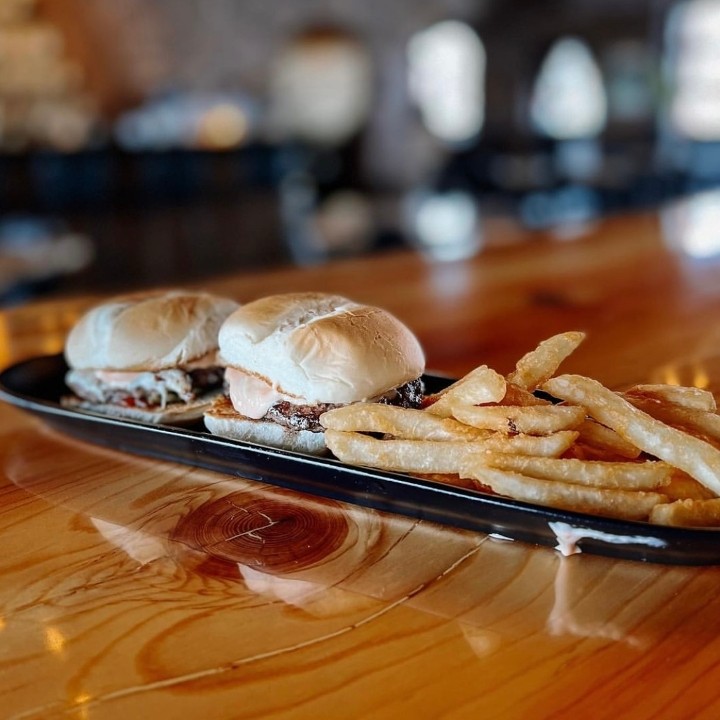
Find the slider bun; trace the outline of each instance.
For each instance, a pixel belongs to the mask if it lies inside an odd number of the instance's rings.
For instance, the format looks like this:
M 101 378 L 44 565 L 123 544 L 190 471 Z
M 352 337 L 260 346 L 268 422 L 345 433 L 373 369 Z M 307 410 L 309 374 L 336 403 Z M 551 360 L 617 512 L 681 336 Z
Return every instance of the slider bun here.
M 110 300 L 89 310 L 70 331 L 65 347 L 65 356 L 69 366 L 76 369 L 95 369 L 125 371 L 158 370 L 181 366 L 217 350 L 217 336 L 220 326 L 227 316 L 240 306 L 235 301 L 201 292 L 170 290 L 170 291 L 127 295 Z
M 220 362 L 261 378 L 282 392 L 310 404 L 325 403 L 346 403 L 374 398 L 421 375 L 425 364 L 424 353 L 416 337 L 402 322 L 385 310 L 361 304 L 339 296 L 316 293 L 292 293 L 265 297 L 242 306 L 225 320 L 219 332 Z
M 156 408 L 128 407 L 120 405 L 94 403 L 75 396 L 66 396 L 61 399 L 62 406 L 77 410 L 82 410 L 113 417 L 138 421 L 153 424 L 186 425 L 194 422 L 202 418 L 205 412 L 209 410 L 213 401 L 222 394 L 220 390 L 199 397 L 188 403 L 183 402 L 169 403 L 164 409 Z
M 232 439 L 298 452 L 317 455 L 328 454 L 324 439 L 324 433 L 304 430 L 294 430 L 270 420 L 254 420 L 238 414 L 225 396 L 217 399 L 204 415 L 204 423 L 210 433 Z

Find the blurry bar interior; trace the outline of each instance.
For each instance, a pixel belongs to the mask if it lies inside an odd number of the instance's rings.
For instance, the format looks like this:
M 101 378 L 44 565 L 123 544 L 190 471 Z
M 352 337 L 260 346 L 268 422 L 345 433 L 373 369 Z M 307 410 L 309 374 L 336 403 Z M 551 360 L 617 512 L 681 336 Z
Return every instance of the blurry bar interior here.
M 717 187 L 720 180 L 720 0 L 395 0 L 313 0 L 267 3 L 245 0 L 0 0 L 0 301 L 6 305 L 48 293 L 88 292 L 197 281 L 212 274 L 291 263 L 302 264 L 405 246 L 421 247 L 433 261 L 448 261 L 483 250 L 488 223 L 534 228 L 569 242 L 602 215 L 644 209 Z M 697 253 L 718 252 L 715 229 Z M 715 198 L 704 198 L 712 219 L 719 214 Z

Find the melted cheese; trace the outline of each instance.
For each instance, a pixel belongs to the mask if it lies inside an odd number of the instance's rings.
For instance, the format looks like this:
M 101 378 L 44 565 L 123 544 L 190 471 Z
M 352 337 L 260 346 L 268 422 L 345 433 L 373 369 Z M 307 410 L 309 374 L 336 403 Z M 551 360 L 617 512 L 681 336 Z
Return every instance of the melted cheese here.
M 225 371 L 225 379 L 227 383 L 231 403 L 237 412 L 246 417 L 253 419 L 259 419 L 265 416 L 270 407 L 282 401 L 288 401 L 296 404 L 302 403 L 303 399 L 288 396 L 278 391 L 267 383 L 256 377 L 234 368 L 227 367 Z

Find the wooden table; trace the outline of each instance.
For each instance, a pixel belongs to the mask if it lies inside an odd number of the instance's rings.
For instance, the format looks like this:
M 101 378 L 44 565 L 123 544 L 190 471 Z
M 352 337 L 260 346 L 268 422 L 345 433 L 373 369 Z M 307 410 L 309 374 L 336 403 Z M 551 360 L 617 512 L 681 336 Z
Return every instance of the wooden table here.
M 616 560 L 586 553 L 565 558 L 555 551 L 340 504 L 186 466 L 132 456 L 71 440 L 10 405 L 1 405 L 0 420 L 0 715 L 4 718 L 448 718 L 715 718 L 720 716 L 720 567 L 677 566 Z M 414 328 L 426 348 L 429 368 L 456 376 L 483 362 L 504 373 L 540 339 L 561 330 L 586 329 L 589 339 L 563 366 L 615 386 L 644 379 L 693 382 L 713 388 L 720 374 L 720 256 L 696 260 L 668 244 L 655 215 L 609 219 L 575 240 L 558 240 L 490 225 L 488 250 L 469 261 L 442 265 L 410 253 L 394 253 L 316 267 L 218 279 L 204 286 L 243 300 L 278 291 L 314 289 L 340 292 L 390 309 Z M 68 326 L 95 297 L 45 301 L 4 312 L 0 317 L 0 364 L 60 350 Z

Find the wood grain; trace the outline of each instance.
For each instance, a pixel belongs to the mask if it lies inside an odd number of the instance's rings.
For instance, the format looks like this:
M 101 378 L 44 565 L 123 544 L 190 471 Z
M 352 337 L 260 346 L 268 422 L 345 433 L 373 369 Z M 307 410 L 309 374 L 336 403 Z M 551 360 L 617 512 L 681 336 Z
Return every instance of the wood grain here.
M 716 718 L 720 713 L 720 567 L 681 567 L 619 561 L 585 554 L 564 559 L 557 552 L 294 493 L 248 480 L 89 446 L 56 433 L 14 407 L 0 404 L 0 688 L 3 718 L 469 718 Z M 612 384 L 680 377 L 717 387 L 720 302 L 720 262 L 693 262 L 664 246 L 654 217 L 609 219 L 585 238 L 562 245 L 542 236 L 499 247 L 468 262 L 437 266 L 412 254 L 396 253 L 314 268 L 217 279 L 211 288 L 244 300 L 269 291 L 311 289 L 337 291 L 390 308 L 418 331 L 432 368 L 455 375 L 484 362 L 505 373 L 538 340 L 558 330 L 585 329 L 590 337 L 565 366 Z M 74 298 L 25 306 L 0 315 L 4 363 L 60 349 L 67 327 L 94 298 Z

